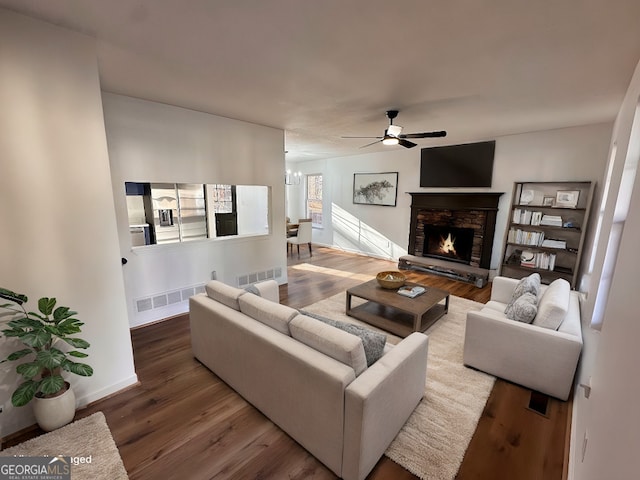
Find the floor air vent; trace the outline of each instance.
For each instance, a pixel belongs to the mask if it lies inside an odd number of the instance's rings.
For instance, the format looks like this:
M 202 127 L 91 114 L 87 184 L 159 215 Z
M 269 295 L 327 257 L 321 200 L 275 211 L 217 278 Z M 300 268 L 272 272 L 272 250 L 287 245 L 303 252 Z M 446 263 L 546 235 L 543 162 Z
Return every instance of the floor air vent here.
M 546 417 L 548 408 L 549 397 L 546 395 L 532 390 L 529 403 L 528 408 L 529 409 Z

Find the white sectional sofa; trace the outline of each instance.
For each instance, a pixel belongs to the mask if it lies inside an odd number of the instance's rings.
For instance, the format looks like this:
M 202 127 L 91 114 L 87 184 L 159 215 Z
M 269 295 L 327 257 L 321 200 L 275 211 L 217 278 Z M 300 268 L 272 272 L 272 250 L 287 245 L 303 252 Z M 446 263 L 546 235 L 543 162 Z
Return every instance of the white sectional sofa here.
M 423 396 L 425 387 L 428 339 L 424 334 L 414 333 L 395 345 L 385 345 L 383 355 L 368 367 L 362 340 L 356 336 L 279 304 L 277 282 L 270 280 L 255 286 L 258 295 L 213 280 L 206 287 L 207 293 L 190 298 L 190 316 L 192 347 L 194 356 L 299 443 L 338 476 L 348 480 L 364 479 L 398 433 Z
M 504 312 L 520 280 L 498 276 L 493 281 L 490 301 L 479 311 L 468 312 L 467 317 L 464 350 L 464 364 L 504 379 L 563 400 L 569 396 L 583 344 L 580 314 L 579 293 L 569 289 L 568 284 L 557 281 L 548 286 L 541 284 L 537 300 L 537 312 L 532 323 L 510 320 Z

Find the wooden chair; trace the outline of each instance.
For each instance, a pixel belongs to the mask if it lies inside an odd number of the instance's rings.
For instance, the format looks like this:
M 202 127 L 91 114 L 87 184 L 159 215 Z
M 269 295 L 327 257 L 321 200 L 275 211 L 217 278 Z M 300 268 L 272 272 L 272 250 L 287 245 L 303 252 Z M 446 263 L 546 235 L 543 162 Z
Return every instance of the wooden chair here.
M 311 244 L 312 238 L 312 224 L 309 220 L 309 222 L 303 222 L 299 223 L 298 231 L 296 237 L 291 237 L 287 239 L 287 253 L 289 253 L 289 249 L 291 246 L 291 252 L 293 252 L 293 245 L 297 245 L 298 259 L 300 256 L 300 244 L 308 244 L 309 251 L 309 255 L 312 256 L 312 248 Z

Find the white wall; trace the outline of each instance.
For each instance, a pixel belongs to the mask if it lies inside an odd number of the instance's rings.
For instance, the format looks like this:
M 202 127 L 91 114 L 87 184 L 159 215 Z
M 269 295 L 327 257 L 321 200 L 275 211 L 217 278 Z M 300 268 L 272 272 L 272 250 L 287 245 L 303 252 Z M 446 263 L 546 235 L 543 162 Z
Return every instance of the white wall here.
M 286 283 L 286 257 L 284 195 L 284 131 L 167 105 L 117 95 L 104 93 L 103 101 L 121 255 L 129 260 L 124 267 L 130 324 L 136 326 L 187 311 L 188 304 L 184 302 L 139 313 L 134 307 L 136 300 L 206 283 L 215 271 L 217 279 L 236 286 L 239 276 L 279 269 L 281 276 L 276 280 Z M 159 245 L 132 249 L 129 234 L 125 192 L 125 181 L 140 182 L 200 183 L 217 183 L 241 185 L 264 185 L 270 188 L 271 234 L 241 238 L 227 237 L 179 244 Z
M 61 304 L 78 311 L 78 318 L 85 323 L 81 337 L 91 342 L 87 362 L 95 369 L 94 377 L 69 376 L 81 406 L 136 382 L 121 267 L 94 41 L 89 38 L 0 9 L 0 192 L 2 203 L 2 232 L 0 236 L 0 286 L 28 294 L 32 310 L 38 309 L 34 301 L 43 296 L 55 296 Z M 11 406 L 10 397 L 19 381 L 14 372 L 15 363 L 0 364 L 0 402 L 2 406 L 0 437 L 35 423 L 30 406 L 15 408 Z M 3 338 L 0 342 L 0 357 L 4 358 L 19 345 Z
M 589 329 L 589 313 L 583 321 L 586 344 L 581 361 L 579 382 L 590 383 L 592 388 L 590 397 L 586 398 L 581 387 L 577 390 L 574 399 L 572 434 L 572 454 L 570 460 L 569 478 L 577 480 L 623 479 L 636 478 L 640 467 L 637 453 L 640 449 L 640 414 L 636 404 L 640 393 L 640 378 L 638 374 L 640 326 L 637 313 L 638 273 L 640 266 L 637 251 L 640 240 L 640 185 L 637 174 L 629 210 L 622 237 L 601 333 Z M 615 123 L 611 144 L 611 149 L 624 160 L 630 143 L 633 121 L 640 96 L 640 66 L 639 62 Z M 615 198 L 604 206 L 606 213 L 602 232 L 607 232 L 615 206 Z M 597 256 L 592 283 L 597 283 L 604 251 L 600 251 Z M 618 186 L 622 166 L 614 173 L 613 184 Z M 582 457 L 583 443 L 587 437 L 584 459 Z
M 492 188 L 476 189 L 428 189 L 419 187 L 420 148 L 404 149 L 395 146 L 387 152 L 358 155 L 325 160 L 293 163 L 286 166 L 294 170 L 300 170 L 305 174 L 322 173 L 324 185 L 323 197 L 325 218 L 329 219 L 322 230 L 314 229 L 314 242 L 343 249 L 395 260 L 405 254 L 408 245 L 411 196 L 406 192 L 474 191 L 494 191 L 505 192 L 500 201 L 491 266 L 495 270 L 499 265 L 514 181 L 526 181 L 601 180 L 606 160 L 612 124 L 601 124 L 497 137 Z M 357 172 L 384 172 L 399 171 L 397 207 L 388 207 L 353 204 L 353 174 Z M 291 186 L 287 188 L 290 217 L 295 218 L 304 202 L 304 188 Z M 474 139 L 469 141 L 482 141 L 487 139 Z

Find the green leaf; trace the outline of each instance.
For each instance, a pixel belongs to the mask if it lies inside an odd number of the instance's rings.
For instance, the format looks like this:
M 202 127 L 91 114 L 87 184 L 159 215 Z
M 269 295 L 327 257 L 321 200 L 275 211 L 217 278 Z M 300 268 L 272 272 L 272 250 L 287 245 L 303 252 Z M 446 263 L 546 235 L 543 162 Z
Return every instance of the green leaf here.
M 85 364 L 70 362 L 68 362 L 64 368 L 69 371 L 75 374 L 82 376 L 93 376 L 93 370 L 91 366 Z
M 37 390 L 38 386 L 40 382 L 29 380 L 20 385 L 14 392 L 12 396 L 12 404 L 16 407 L 24 406 L 32 400 Z
M 40 364 L 35 362 L 30 362 L 32 363 L 27 363 L 21 364 L 16 367 L 16 372 L 21 375 L 27 380 L 31 379 L 37 375 L 43 370 Z
M 19 359 L 29 354 L 33 353 L 33 350 L 29 349 L 25 349 L 14 352 L 7 357 L 7 360 L 12 361 L 14 361 Z
M 52 370 L 62 365 L 62 363 L 67 359 L 64 353 L 57 349 L 53 349 L 39 351 L 37 354 L 37 360 L 41 365 L 50 370 Z
M 7 304 L 2 304 L 1 303 L 0 308 L 10 309 L 11 308 L 15 308 L 15 304 L 13 303 L 9 303 Z
M 7 325 L 13 328 L 41 328 L 43 324 L 37 320 L 31 319 L 27 317 L 21 317 L 23 318 L 14 319 L 7 323 Z
M 81 348 L 85 349 L 89 347 L 90 345 L 87 341 L 77 338 L 63 338 L 63 340 L 72 346 L 76 348 Z
M 75 351 L 70 351 L 69 350 L 68 355 L 78 358 L 84 358 L 88 357 L 88 354 L 73 350 Z
M 46 316 L 44 316 L 36 312 L 28 312 L 28 316 L 37 318 L 43 321 L 49 321 Z
M 0 298 L 8 300 L 19 305 L 28 302 L 28 297 L 25 295 L 16 293 L 10 290 L 4 288 L 0 288 Z M 2 306 L 5 307 L 5 305 Z
M 38 304 L 38 308 L 40 312 L 46 316 L 51 315 L 56 304 L 56 298 L 43 297 L 39 299 Z
M 80 326 L 84 324 L 76 319 L 67 319 L 57 324 L 57 328 L 61 335 L 68 335 L 78 333 L 81 331 Z
M 25 334 L 25 331 L 21 329 L 4 329 L 6 330 L 2 330 L 2 334 L 6 337 L 20 337 Z
M 48 395 L 54 394 L 58 392 L 64 388 L 64 378 L 60 375 L 52 375 L 43 378 L 40 382 L 40 386 L 39 389 L 43 394 Z
M 57 321 L 61 321 L 71 317 L 77 314 L 77 312 L 70 310 L 69 307 L 61 307 L 63 306 L 56 308 L 54 312 L 53 313 L 54 319 Z
M 43 330 L 34 331 L 27 333 L 21 337 L 21 341 L 27 345 L 36 348 L 40 348 L 44 346 L 51 341 L 51 334 Z

